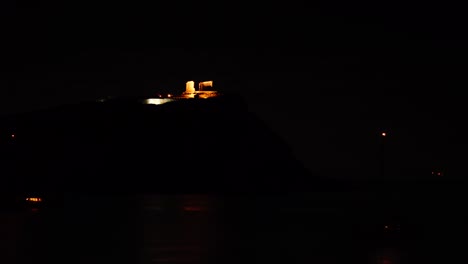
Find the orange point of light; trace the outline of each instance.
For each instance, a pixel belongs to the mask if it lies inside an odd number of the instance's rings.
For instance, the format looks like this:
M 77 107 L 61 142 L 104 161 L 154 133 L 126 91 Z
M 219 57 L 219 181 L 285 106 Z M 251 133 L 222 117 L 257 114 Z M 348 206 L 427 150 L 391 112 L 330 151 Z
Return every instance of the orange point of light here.
M 382 135 L 384 138 L 386 136 L 386 132 L 382 132 L 381 136 Z

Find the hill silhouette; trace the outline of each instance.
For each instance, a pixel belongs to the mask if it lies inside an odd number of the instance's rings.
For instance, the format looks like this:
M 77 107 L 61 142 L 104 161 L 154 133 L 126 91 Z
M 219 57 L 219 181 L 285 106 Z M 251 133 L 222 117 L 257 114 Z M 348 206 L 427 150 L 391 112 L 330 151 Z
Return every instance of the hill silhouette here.
M 182 100 L 159 105 L 141 104 L 139 98 L 116 98 L 103 102 L 87 102 L 5 117 L 3 123 L 3 178 L 4 186 L 15 190 L 125 192 L 246 192 L 286 190 L 310 176 L 304 168 L 293 156 L 285 143 L 251 112 L 238 95 L 226 95 L 218 98 L 206 99 Z

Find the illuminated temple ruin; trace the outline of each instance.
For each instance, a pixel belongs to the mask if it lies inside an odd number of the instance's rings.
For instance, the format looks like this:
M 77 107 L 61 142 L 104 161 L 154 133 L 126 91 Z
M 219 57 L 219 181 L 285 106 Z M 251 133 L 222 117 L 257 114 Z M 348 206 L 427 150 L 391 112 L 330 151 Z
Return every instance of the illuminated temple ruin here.
M 195 87 L 195 81 L 188 81 L 186 84 L 186 89 L 182 94 L 178 95 L 168 94 L 164 95 L 160 95 L 156 98 L 149 98 L 145 100 L 145 104 L 151 104 L 158 105 L 177 100 L 184 99 L 199 99 L 197 98 L 203 99 L 215 97 L 219 96 L 219 93 L 213 89 L 213 81 L 203 81 L 198 84 L 198 91 Z

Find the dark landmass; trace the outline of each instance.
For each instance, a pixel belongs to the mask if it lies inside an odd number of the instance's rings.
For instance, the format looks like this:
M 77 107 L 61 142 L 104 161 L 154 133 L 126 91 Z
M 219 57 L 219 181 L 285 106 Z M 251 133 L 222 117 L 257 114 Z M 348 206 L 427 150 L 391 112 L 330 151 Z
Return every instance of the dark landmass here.
M 416 181 L 392 180 L 348 180 L 327 178 L 307 171 L 294 157 L 286 144 L 249 110 L 238 96 L 228 96 L 213 99 L 185 100 L 156 106 L 138 103 L 140 98 L 117 98 L 102 102 L 90 102 L 4 117 L 2 122 L 0 227 L 3 235 L 0 246 L 3 263 L 63 263 L 64 259 L 71 263 L 169 263 L 262 263 L 401 263 L 400 258 L 412 263 L 438 263 L 459 257 L 462 251 L 456 241 L 465 235 L 463 203 L 466 199 L 465 185 L 460 180 L 440 178 Z M 43 197 L 43 203 L 35 205 L 25 203 L 24 197 Z
M 142 97 L 130 97 L 114 98 L 101 102 L 87 102 L 2 117 L 1 125 L 2 187 L 7 192 L 25 193 L 44 192 L 53 193 L 74 192 L 120 194 L 151 193 L 207 193 L 216 194 L 312 192 L 381 192 L 418 193 L 427 189 L 456 187 L 463 186 L 458 177 L 429 177 L 425 180 L 383 179 L 378 175 L 373 179 L 358 180 L 360 175 L 320 175 L 315 172 L 309 172 L 294 156 L 286 143 L 249 109 L 241 97 L 235 94 L 228 94 L 221 97 L 204 100 L 184 100 L 158 105 L 141 104 Z
M 117 98 L 102 102 L 90 102 L 10 116 L 3 120 L 3 140 L 2 155 L 5 186 L 10 189 L 29 191 L 59 191 L 110 192 L 241 192 L 285 190 L 298 180 L 312 177 L 292 155 L 285 143 L 251 112 L 239 97 L 230 95 L 219 98 L 204 100 L 186 100 L 157 105 L 141 104 L 137 98 Z

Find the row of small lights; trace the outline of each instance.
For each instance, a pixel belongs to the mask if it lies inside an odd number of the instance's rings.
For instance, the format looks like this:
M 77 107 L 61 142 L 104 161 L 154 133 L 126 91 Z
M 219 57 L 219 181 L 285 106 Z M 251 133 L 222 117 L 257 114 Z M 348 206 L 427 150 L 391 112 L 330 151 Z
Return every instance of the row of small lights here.
M 167 94 L 166 97 L 171 98 L 172 96 L 172 94 Z M 156 95 L 160 98 L 164 97 L 162 96 L 164 95 L 158 94 Z
M 26 201 L 35 202 L 41 202 L 42 200 L 42 198 L 34 197 L 30 197 L 26 198 Z

